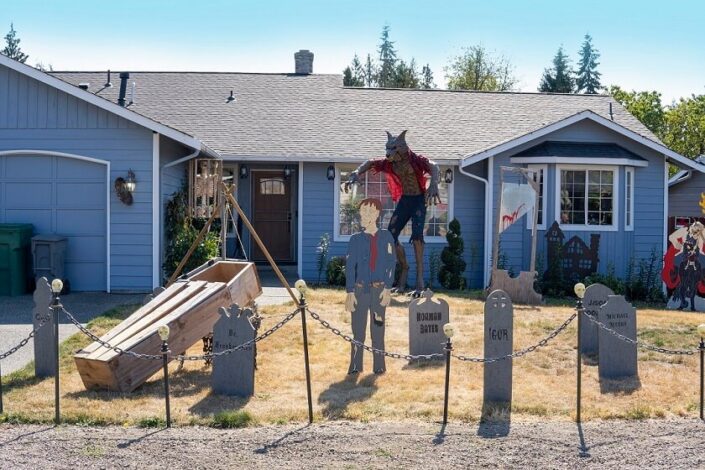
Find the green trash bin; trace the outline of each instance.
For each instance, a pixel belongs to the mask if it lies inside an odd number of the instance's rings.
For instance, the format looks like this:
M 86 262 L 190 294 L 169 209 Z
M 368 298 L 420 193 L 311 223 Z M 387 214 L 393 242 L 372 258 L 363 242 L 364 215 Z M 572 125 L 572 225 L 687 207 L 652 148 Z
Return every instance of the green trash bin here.
M 33 224 L 0 224 L 0 296 L 18 296 L 27 293 L 31 239 L 33 231 Z

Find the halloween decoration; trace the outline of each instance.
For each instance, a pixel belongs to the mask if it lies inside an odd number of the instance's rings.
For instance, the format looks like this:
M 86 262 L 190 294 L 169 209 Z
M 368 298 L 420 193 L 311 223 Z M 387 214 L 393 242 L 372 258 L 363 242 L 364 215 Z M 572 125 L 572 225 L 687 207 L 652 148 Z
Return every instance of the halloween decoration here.
M 662 278 L 672 295 L 667 307 L 681 310 L 686 309 L 701 311 L 705 310 L 705 302 L 702 297 L 705 293 L 705 277 L 703 269 L 702 257 L 704 253 L 703 248 L 705 244 L 705 226 L 700 222 L 696 221 L 689 226 L 676 229 L 669 237 L 669 246 L 664 257 L 664 266 L 662 272 Z
M 387 131 L 386 157 L 368 160 L 351 173 L 349 179 L 344 185 L 344 189 L 347 193 L 353 184 L 359 184 L 361 175 L 371 170 L 384 173 L 390 194 L 396 206 L 389 223 L 388 229 L 394 239 L 397 259 L 401 269 L 396 291 L 405 292 L 409 268 L 404 249 L 398 242 L 399 235 L 410 220 L 412 224 L 411 244 L 413 245 L 416 262 L 416 287 L 413 295 L 419 296 L 424 289 L 423 272 L 423 264 L 424 241 L 423 234 L 426 215 L 426 206 L 441 203 L 438 189 L 439 177 L 439 167 L 430 160 L 411 151 L 405 139 L 407 130 L 395 137 Z M 430 182 L 426 188 L 426 175 L 430 175 Z
M 565 236 L 559 226 L 557 221 L 554 222 L 546 233 L 547 247 L 548 266 L 552 266 L 556 264 L 560 264 L 565 282 L 569 284 L 579 282 L 588 276 L 597 272 L 600 235 L 594 233 L 590 235 L 590 243 L 589 247 L 578 235 L 571 237 L 564 245 L 563 242 Z M 547 269 L 544 277 L 550 275 Z
M 208 159 L 197 159 L 191 161 L 189 167 L 189 178 L 191 183 L 189 187 L 190 192 L 189 197 L 189 205 L 192 211 L 193 216 L 199 218 L 206 218 L 210 217 L 220 201 L 221 193 L 219 185 L 222 180 L 222 163 L 220 160 Z M 221 215 L 216 213 L 215 217 L 217 218 Z
M 362 231 L 351 236 L 348 246 L 346 261 L 346 288 L 347 294 L 345 309 L 353 315 L 351 321 L 354 339 L 361 342 L 365 342 L 368 318 L 369 316 L 372 347 L 384 350 L 385 311 L 391 300 L 391 291 L 396 261 L 394 250 L 395 241 L 390 231 L 377 229 L 377 222 L 382 208 L 381 201 L 374 199 L 366 199 L 361 202 L 360 213 Z M 363 349 L 353 344 L 351 348 L 351 358 L 348 373 L 351 374 L 363 372 Z M 385 373 L 385 357 L 376 353 L 373 357 L 373 370 L 375 374 Z

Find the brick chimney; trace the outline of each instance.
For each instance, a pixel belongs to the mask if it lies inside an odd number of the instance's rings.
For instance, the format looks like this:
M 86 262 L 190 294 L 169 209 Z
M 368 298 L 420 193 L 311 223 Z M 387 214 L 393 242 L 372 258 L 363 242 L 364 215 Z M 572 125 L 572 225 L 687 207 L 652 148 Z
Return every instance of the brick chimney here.
M 313 74 L 313 64 L 314 54 L 308 50 L 300 50 L 294 54 L 295 58 L 295 74 Z

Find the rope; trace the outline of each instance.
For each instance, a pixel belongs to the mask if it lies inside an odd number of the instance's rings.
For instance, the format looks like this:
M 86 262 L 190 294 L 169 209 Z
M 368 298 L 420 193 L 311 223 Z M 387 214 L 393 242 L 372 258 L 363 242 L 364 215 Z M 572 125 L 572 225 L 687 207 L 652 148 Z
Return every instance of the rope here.
M 227 211 L 230 217 L 236 237 L 240 246 L 243 255 L 245 260 L 249 261 L 239 230 L 238 231 L 237 226 L 231 206 L 228 203 L 227 207 Z

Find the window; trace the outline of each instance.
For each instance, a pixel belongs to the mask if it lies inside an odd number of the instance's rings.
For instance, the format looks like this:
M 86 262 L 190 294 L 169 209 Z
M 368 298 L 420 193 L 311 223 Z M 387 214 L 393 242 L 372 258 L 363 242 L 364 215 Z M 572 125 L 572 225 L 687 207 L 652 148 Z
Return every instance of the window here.
M 348 239 L 350 235 L 359 231 L 359 218 L 358 209 L 360 201 L 366 198 L 375 198 L 380 200 L 383 207 L 378 226 L 386 229 L 395 207 L 388 190 L 384 174 L 368 171 L 361 179 L 361 184 L 353 187 L 350 192 L 345 193 L 342 186 L 357 165 L 336 164 L 335 191 L 335 203 L 336 211 L 334 237 L 336 241 L 343 241 Z M 448 223 L 452 218 L 452 212 L 449 202 L 452 198 L 452 184 L 446 184 L 441 177 L 439 185 L 440 204 L 427 207 L 426 220 L 424 228 L 424 237 L 427 242 L 445 242 Z M 409 223 L 401 233 L 400 239 L 407 241 L 411 234 L 411 224 Z M 440 168 L 440 174 L 442 175 L 446 168 Z
M 260 195 L 286 195 L 285 184 L 283 178 L 260 178 Z
M 547 176 L 547 165 L 528 165 L 527 169 L 535 171 L 534 175 L 539 184 L 538 210 L 537 225 L 537 229 L 541 230 L 545 230 L 546 226 L 544 218 L 544 214 L 546 213 L 546 198 L 544 197 L 545 189 L 545 180 Z M 532 229 L 533 219 L 533 212 L 527 215 L 527 229 Z
M 625 168 L 625 230 L 630 231 L 634 230 L 633 212 L 634 212 L 634 168 Z
M 617 169 L 613 167 L 595 169 L 585 166 L 558 166 L 557 171 L 557 183 L 558 193 L 556 199 L 556 212 L 559 216 L 559 224 L 564 228 L 578 230 L 617 230 Z

